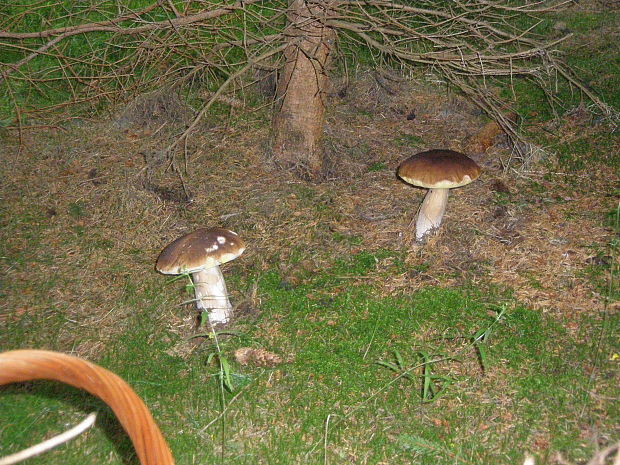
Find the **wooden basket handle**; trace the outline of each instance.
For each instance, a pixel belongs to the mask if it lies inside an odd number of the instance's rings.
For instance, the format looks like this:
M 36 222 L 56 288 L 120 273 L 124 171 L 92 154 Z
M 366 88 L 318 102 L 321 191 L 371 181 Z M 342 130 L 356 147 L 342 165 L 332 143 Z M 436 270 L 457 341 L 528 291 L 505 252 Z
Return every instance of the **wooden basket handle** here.
M 84 390 L 99 398 L 111 408 L 130 438 L 142 465 L 174 465 L 174 460 L 167 444 L 147 407 L 126 382 L 113 373 L 94 364 L 75 357 L 56 352 L 37 350 L 17 350 L 0 353 L 0 385 L 40 379 L 59 381 Z

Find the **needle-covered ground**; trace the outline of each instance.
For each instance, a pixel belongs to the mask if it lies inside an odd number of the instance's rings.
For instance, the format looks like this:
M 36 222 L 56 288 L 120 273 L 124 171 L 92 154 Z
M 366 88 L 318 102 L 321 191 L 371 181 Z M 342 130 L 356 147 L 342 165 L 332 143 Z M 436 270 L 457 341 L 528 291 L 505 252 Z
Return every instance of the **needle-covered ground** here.
M 186 157 L 176 157 L 173 169 L 164 151 L 192 112 L 171 96 L 130 104 L 96 120 L 77 120 L 66 127 L 2 134 L 0 199 L 1 227 L 0 349 L 35 348 L 65 351 L 96 362 L 123 376 L 151 406 L 180 464 L 409 463 L 520 463 L 529 452 L 541 463 L 555 463 L 558 451 L 574 463 L 583 463 L 598 449 L 620 439 L 618 402 L 618 262 L 620 142 L 613 128 L 578 106 L 556 121 L 538 121 L 535 114 L 521 115 L 538 126 L 539 143 L 525 160 L 513 160 L 505 137 L 497 133 L 487 141 L 488 123 L 472 104 L 420 79 L 411 83 L 392 73 L 363 73 L 343 91 L 333 91 L 325 136 L 327 179 L 314 185 L 274 168 L 268 153 L 269 115 L 266 111 L 215 113 L 190 140 Z M 0 389 L 0 442 L 0 454 L 13 452 L 77 422 L 87 411 L 100 410 L 99 426 L 84 437 L 32 463 L 75 463 L 87 456 L 98 463 L 135 463 L 129 444 L 106 407 L 84 394 L 48 382 Z M 237 315 L 226 334 L 219 335 L 219 355 L 212 337 L 187 339 L 200 331 L 185 279 L 174 281 L 155 272 L 154 263 L 163 246 L 197 227 L 223 226 L 237 232 L 248 245 L 244 255 L 222 267 Z M 410 155 L 434 147 L 468 152 L 484 169 L 478 181 L 451 192 L 441 231 L 424 245 L 413 244 L 412 221 L 426 192 L 401 182 L 394 173 L 399 163 Z M 237 362 L 234 352 L 259 354 Z

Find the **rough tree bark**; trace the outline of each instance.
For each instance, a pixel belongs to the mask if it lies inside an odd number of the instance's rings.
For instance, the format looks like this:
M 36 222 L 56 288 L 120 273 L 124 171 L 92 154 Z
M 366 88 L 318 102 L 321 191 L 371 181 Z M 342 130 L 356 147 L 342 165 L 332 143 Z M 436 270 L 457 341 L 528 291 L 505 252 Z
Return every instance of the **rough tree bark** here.
M 320 178 L 323 161 L 321 142 L 325 116 L 325 100 L 328 81 L 327 71 L 335 38 L 335 31 L 321 22 L 321 18 L 326 16 L 332 0 L 290 0 L 287 14 L 288 24 L 286 34 L 290 41 L 284 52 L 285 61 L 277 85 L 276 94 L 278 106 L 273 119 L 273 136 L 272 147 L 276 163 L 282 167 L 293 170 L 299 175 L 312 179 Z

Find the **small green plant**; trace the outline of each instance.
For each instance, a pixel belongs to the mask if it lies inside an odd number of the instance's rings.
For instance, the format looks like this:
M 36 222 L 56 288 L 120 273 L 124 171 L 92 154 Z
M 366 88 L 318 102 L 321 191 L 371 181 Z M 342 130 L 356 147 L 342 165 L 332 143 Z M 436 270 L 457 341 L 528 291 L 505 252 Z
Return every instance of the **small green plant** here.
M 508 193 L 502 192 L 494 192 L 493 195 L 493 203 L 498 206 L 505 206 L 511 204 L 512 200 L 511 197 Z
M 397 444 L 405 450 L 413 452 L 422 456 L 434 456 L 438 454 L 443 454 L 448 456 L 453 455 L 452 451 L 449 448 L 442 444 L 416 435 L 402 434 L 397 437 Z
M 230 393 L 234 391 L 235 387 L 233 383 L 233 376 L 230 363 L 223 353 L 218 336 L 224 333 L 217 332 L 214 327 L 210 325 L 208 318 L 208 312 L 202 311 L 200 317 L 200 327 L 210 326 L 209 338 L 213 340 L 215 350 L 208 354 L 206 364 L 208 365 L 215 361 L 219 370 L 213 375 L 218 382 L 218 387 L 221 411 L 219 418 L 221 429 L 221 456 L 224 457 L 224 452 L 226 448 L 226 432 L 227 428 L 226 423 L 225 413 L 228 409 L 228 405 L 226 397 L 226 390 Z
M 208 332 L 200 332 L 189 337 L 191 338 L 206 337 L 214 342 L 214 350 L 208 354 L 206 364 L 210 365 L 215 362 L 219 370 L 213 375 L 218 381 L 218 383 L 222 390 L 222 400 L 223 406 L 225 409 L 225 401 L 223 389 L 232 392 L 235 390 L 234 378 L 245 379 L 246 377 L 234 374 L 231 370 L 231 364 L 224 354 L 221 348 L 219 337 L 224 335 L 235 336 L 243 336 L 242 332 L 231 330 L 216 331 L 210 324 L 208 318 L 208 312 L 204 311 L 200 313 L 200 329 L 208 328 Z
M 421 376 L 422 382 L 420 397 L 423 402 L 430 402 L 438 398 L 444 391 L 447 386 L 453 382 L 453 379 L 448 376 L 434 374 L 432 370 L 435 363 L 451 359 L 451 357 L 441 356 L 443 355 L 433 356 L 425 351 L 417 351 L 416 354 L 421 361 L 413 367 L 422 367 L 422 372 Z M 411 372 L 414 368 L 407 368 L 403 358 L 399 351 L 394 351 L 395 362 L 379 361 L 376 363 L 393 371 L 400 377 L 412 380 Z
M 473 346 L 477 355 L 481 370 L 486 373 L 487 369 L 487 347 L 490 337 L 498 323 L 504 318 L 507 309 L 506 305 L 502 305 L 494 308 L 496 314 L 490 324 L 478 330 L 472 336 L 444 336 L 444 339 L 464 339 L 469 342 L 466 346 Z
M 363 242 L 363 237 L 358 235 L 354 235 L 344 234 L 337 231 L 332 234 L 333 241 L 346 243 L 350 245 L 361 245 Z
M 185 292 L 191 296 L 190 300 L 183 301 L 182 304 L 183 305 L 196 302 L 195 295 L 195 287 L 190 273 L 184 272 L 186 273 L 181 273 L 177 275 L 173 275 L 167 282 L 168 284 L 175 282 L 179 280 L 185 280 L 186 282 L 185 287 L 184 285 Z
M 415 147 L 419 146 L 424 142 L 422 137 L 410 134 L 403 134 L 398 137 L 395 141 L 397 145 L 402 146 L 410 146 Z
M 491 335 L 497 323 L 499 323 L 503 318 L 506 312 L 506 306 L 501 306 L 496 309 L 497 313 L 492 323 L 488 326 L 479 330 L 471 337 L 471 341 L 477 352 L 482 371 L 485 372 L 487 365 L 487 355 L 486 346 Z
M 444 375 L 437 375 L 432 373 L 432 366 L 438 361 L 437 358 L 424 351 L 418 351 L 417 354 L 421 359 L 421 363 L 423 367 L 423 373 L 422 378 L 423 382 L 421 392 L 421 398 L 423 402 L 429 402 L 434 400 L 444 393 L 446 387 L 453 382 L 453 379 Z M 449 359 L 449 357 L 442 357 L 441 360 Z
M 234 391 L 235 387 L 233 383 L 231 372 L 231 368 L 230 363 L 226 357 L 224 357 L 220 351 L 216 351 L 209 354 L 207 358 L 207 364 L 213 363 L 214 359 L 217 363 L 219 370 L 215 375 L 221 384 L 227 391 L 232 392 Z
M 79 202 L 74 202 L 70 204 L 69 203 L 68 211 L 70 216 L 75 219 L 79 219 L 84 217 L 87 216 L 86 209 L 86 208 L 83 202 L 77 201 Z
M 367 172 L 375 172 L 380 171 L 387 170 L 387 166 L 385 163 L 379 162 L 378 162 L 370 164 L 367 168 Z
M 413 379 L 411 373 L 416 369 L 422 367 L 422 372 L 420 376 L 422 383 L 420 394 L 421 402 L 430 402 L 436 399 L 445 392 L 445 390 L 454 380 L 449 376 L 437 374 L 433 372 L 433 367 L 439 362 L 450 360 L 456 360 L 456 356 L 448 356 L 444 354 L 432 354 L 427 351 L 419 350 L 414 354 L 419 358 L 419 362 L 410 367 L 407 367 L 402 356 L 398 350 L 393 351 L 394 361 L 378 361 L 377 364 L 397 373 L 399 378 Z M 495 327 L 503 318 L 507 310 L 506 306 L 501 306 L 496 309 L 497 313 L 490 324 L 477 331 L 470 337 L 468 346 L 474 346 L 483 372 L 486 371 L 487 363 L 487 356 L 486 345 Z
M 395 360 L 394 362 L 384 361 L 377 361 L 376 363 L 379 365 L 387 368 L 398 374 L 401 377 L 408 379 L 412 379 L 412 378 L 407 369 L 405 365 L 404 360 L 402 356 L 399 351 L 394 351 L 393 353 Z

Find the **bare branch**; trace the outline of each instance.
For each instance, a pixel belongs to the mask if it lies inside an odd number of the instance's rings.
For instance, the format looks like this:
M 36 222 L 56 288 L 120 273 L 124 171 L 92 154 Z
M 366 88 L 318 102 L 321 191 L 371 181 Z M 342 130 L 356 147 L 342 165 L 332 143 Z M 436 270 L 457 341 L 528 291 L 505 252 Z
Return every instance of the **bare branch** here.
M 528 49 L 511 53 L 481 54 L 474 54 L 452 53 L 445 51 L 413 53 L 404 48 L 382 43 L 370 36 L 364 28 L 356 24 L 335 20 L 329 20 L 325 22 L 330 26 L 343 30 L 348 30 L 355 33 L 365 40 L 369 45 L 385 53 L 407 60 L 428 64 L 443 63 L 456 70 L 460 70 L 468 74 L 491 75 L 526 74 L 532 74 L 533 70 L 532 66 L 509 70 L 507 64 L 512 60 L 525 60 L 530 58 L 547 54 L 547 49 L 551 48 L 565 40 L 568 35 L 548 44 L 539 44 L 535 47 Z M 480 62 L 491 63 L 501 63 L 502 67 L 493 68 L 481 66 Z
M 119 34 L 136 34 L 154 30 L 166 29 L 187 26 L 196 23 L 212 19 L 244 8 L 245 6 L 263 1 L 264 0 L 246 0 L 242 1 L 238 1 L 233 4 L 213 10 L 207 10 L 188 16 L 177 17 L 175 19 L 149 23 L 143 26 L 129 27 L 122 27 L 118 24 L 129 20 L 138 21 L 138 17 L 160 5 L 156 3 L 142 11 L 119 17 L 109 21 L 101 23 L 90 23 L 67 27 L 52 29 L 39 32 L 27 33 L 19 33 L 4 31 L 0 31 L 0 38 L 22 39 L 28 39 L 45 38 L 60 35 L 66 37 L 89 32 L 113 32 Z
M 192 132 L 214 102 L 218 100 L 224 91 L 233 81 L 241 76 L 254 66 L 254 65 L 271 57 L 272 56 L 281 52 L 288 46 L 284 44 L 279 47 L 271 50 L 259 56 L 249 59 L 247 64 L 238 71 L 230 76 L 228 78 L 217 90 L 210 98 L 200 111 L 186 130 L 168 147 L 167 151 L 171 152 L 181 141 L 185 140 L 188 136 Z
M 223 5 L 207 0 L 181 3 L 164 0 L 153 0 L 152 5 L 134 12 L 119 1 L 116 9 L 108 9 L 108 2 L 95 3 L 85 12 L 59 2 L 57 16 L 52 20 L 83 24 L 32 32 L 8 31 L 8 26 L 16 29 L 29 14 L 49 16 L 47 2 L 27 7 L 10 23 L 5 19 L 0 25 L 0 47 L 13 53 L 15 63 L 0 63 L 0 83 L 10 90 L 12 82 L 33 91 L 30 96 L 8 94 L 12 100 L 13 116 L 20 119 L 64 106 L 87 102 L 116 101 L 127 94 L 141 93 L 163 87 L 169 88 L 183 86 L 187 90 L 210 96 L 194 122 L 169 149 L 173 149 L 191 133 L 214 101 L 245 90 L 252 79 L 239 80 L 261 60 L 273 67 L 286 45 L 295 40 L 286 24 L 288 0 L 228 0 L 231 4 Z M 308 4 L 319 9 L 329 4 L 323 13 L 304 16 L 295 25 L 303 36 L 319 26 L 336 31 L 340 39 L 335 46 L 340 50 L 361 47 L 371 52 L 375 60 L 410 68 L 420 65 L 434 70 L 471 98 L 500 125 L 513 141 L 520 138 L 516 125 L 503 115 L 508 114 L 506 103 L 487 89 L 494 83 L 512 81 L 517 76 L 523 76 L 542 88 L 549 102 L 561 106 L 551 84 L 559 79 L 588 98 L 596 109 L 616 124 L 620 123 L 620 113 L 606 104 L 564 64 L 556 47 L 571 35 L 551 40 L 536 34 L 537 14 L 560 10 L 573 0 L 538 0 L 514 3 L 507 0 L 454 0 L 445 4 L 427 0 L 307 0 Z M 44 68 L 28 65 L 39 56 L 53 62 Z M 42 108 L 34 101 L 40 94 L 52 101 L 50 106 Z M 103 44 L 90 32 L 106 32 L 110 35 Z M 66 39 L 81 34 L 78 45 Z M 68 92 L 67 101 L 59 102 L 58 95 Z M 517 18 L 526 18 L 529 26 L 521 26 Z M 17 104 L 18 98 L 27 100 L 28 105 Z
M 132 27 L 122 27 L 118 24 L 131 19 L 137 20 L 134 15 L 122 16 L 104 23 L 89 23 L 76 26 L 52 29 L 33 33 L 17 33 L 5 31 L 0 31 L 0 38 L 5 38 L 21 40 L 28 39 L 55 37 L 23 59 L 14 64 L 5 64 L 6 69 L 0 72 L 0 84 L 10 74 L 39 55 L 43 53 L 64 39 L 77 35 L 95 32 L 109 32 L 121 35 L 136 35 L 155 30 L 174 29 L 213 19 L 237 11 L 252 3 L 258 3 L 264 0 L 241 0 L 231 5 L 213 10 L 207 10 L 193 15 L 179 17 L 168 20 L 149 23 L 145 25 Z M 142 12 L 153 10 L 155 4 Z

